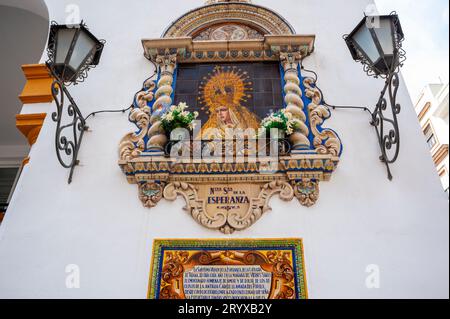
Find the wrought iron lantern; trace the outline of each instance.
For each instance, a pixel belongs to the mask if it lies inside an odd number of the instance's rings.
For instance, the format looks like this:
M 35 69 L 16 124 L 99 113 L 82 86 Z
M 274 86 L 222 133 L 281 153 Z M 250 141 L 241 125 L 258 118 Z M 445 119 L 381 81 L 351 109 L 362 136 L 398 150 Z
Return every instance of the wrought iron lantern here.
M 392 14 L 383 16 L 369 16 L 364 18 L 358 25 L 352 33 L 345 37 L 346 42 L 355 61 L 361 61 L 365 66 L 367 71 L 376 76 L 388 76 L 398 68 L 402 62 L 402 59 L 404 55 L 401 49 L 401 43 L 404 39 L 404 35 L 399 20 L 398 15 Z
M 344 37 L 354 61 L 360 62 L 364 65 L 364 69 L 369 76 L 380 77 L 386 79 L 385 86 L 382 91 L 378 102 L 373 112 L 369 111 L 372 117 L 371 125 L 375 127 L 377 133 L 381 151 L 380 160 L 386 164 L 389 179 L 392 180 L 392 174 L 390 168 L 390 164 L 394 163 L 398 158 L 400 149 L 400 134 L 398 122 L 398 116 L 401 110 L 401 106 L 397 102 L 396 98 L 400 83 L 398 74 L 399 70 L 406 58 L 405 53 L 402 48 L 402 43 L 404 36 L 399 19 L 397 14 L 393 13 L 391 15 L 377 16 L 366 16 L 350 34 Z
M 71 184 L 74 169 L 79 163 L 77 158 L 84 133 L 88 128 L 86 124 L 86 119 L 82 114 L 79 108 L 67 89 L 68 85 L 81 83 L 87 78 L 87 74 L 90 69 L 98 65 L 105 44 L 105 40 L 99 40 L 87 29 L 86 25 L 82 22 L 78 25 L 59 25 L 53 22 L 50 31 L 48 46 L 48 60 L 46 64 L 55 80 L 52 84 L 52 94 L 58 110 L 52 114 L 52 118 L 57 124 L 55 141 L 57 157 L 63 167 L 70 169 L 69 182 Z M 65 113 L 64 109 L 65 96 L 70 103 Z M 66 121 L 69 124 L 62 124 Z
M 48 45 L 49 60 L 47 64 L 55 77 L 59 80 L 65 83 L 76 83 L 81 81 L 86 78 L 88 69 L 98 65 L 104 46 L 104 41 L 98 40 L 86 27 L 83 23 L 76 25 L 60 25 L 52 23 Z

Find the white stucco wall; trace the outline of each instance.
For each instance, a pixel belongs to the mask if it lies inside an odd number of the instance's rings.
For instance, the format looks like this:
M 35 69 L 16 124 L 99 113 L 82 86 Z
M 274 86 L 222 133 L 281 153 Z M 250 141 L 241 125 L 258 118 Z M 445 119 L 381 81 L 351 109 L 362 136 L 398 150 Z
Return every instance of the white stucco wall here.
M 394 181 L 387 181 L 385 168 L 378 160 L 379 152 L 376 136 L 365 113 L 357 111 L 335 111 L 326 125 L 339 133 L 344 145 L 344 151 L 340 165 L 330 182 L 321 184 L 321 197 L 315 208 L 303 208 L 296 200 L 286 204 L 275 198 L 272 202 L 273 210 L 248 230 L 229 236 L 203 228 L 182 210 L 183 200 L 172 203 L 162 201 L 156 209 L 144 209 L 138 198 L 137 186 L 128 184 L 117 164 L 117 153 L 119 140 L 134 128 L 123 114 L 100 115 L 88 121 L 91 131 L 86 134 L 80 154 L 81 166 L 76 169 L 73 184 L 67 185 L 68 171 L 58 165 L 54 148 L 54 124 L 49 116 L 55 106 L 39 105 L 49 113 L 38 140 L 31 152 L 31 162 L 25 168 L 5 219 L 0 229 L 0 298 L 22 297 L 95 298 L 146 298 L 153 238 L 285 238 L 300 237 L 304 239 L 308 288 L 310 298 L 449 298 L 449 217 L 447 196 L 443 193 L 406 88 L 402 85 L 398 99 L 403 107 L 400 117 L 402 147 L 399 161 L 392 166 Z M 87 82 L 70 90 L 85 114 L 95 110 L 127 107 L 145 79 L 153 72 L 151 64 L 142 56 L 141 38 L 158 38 L 167 25 L 183 13 L 202 4 L 203 0 L 181 1 L 132 0 L 125 3 L 121 0 L 47 0 L 51 19 L 63 23 L 66 15 L 64 6 L 75 3 L 79 5 L 82 17 L 95 35 L 108 41 L 99 67 L 91 71 Z M 362 13 L 369 1 L 363 0 L 336 1 L 332 0 L 254 0 L 258 4 L 275 9 L 292 24 L 299 34 L 317 34 L 316 52 L 304 62 L 306 66 L 319 72 L 319 84 L 329 103 L 372 106 L 376 101 L 384 82 L 367 77 L 359 64 L 353 62 L 342 38 L 362 19 Z M 81 272 L 81 289 L 67 289 L 65 267 L 69 264 L 79 265 Z M 379 265 L 381 289 L 368 289 L 365 284 L 367 265 Z

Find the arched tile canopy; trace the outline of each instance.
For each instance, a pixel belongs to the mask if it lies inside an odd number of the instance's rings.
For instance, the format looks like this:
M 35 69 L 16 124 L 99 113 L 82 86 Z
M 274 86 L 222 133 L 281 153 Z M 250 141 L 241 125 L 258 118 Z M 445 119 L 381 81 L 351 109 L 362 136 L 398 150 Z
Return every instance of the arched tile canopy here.
M 170 25 L 162 35 L 163 38 L 190 37 L 194 37 L 200 34 L 203 30 L 226 23 L 232 23 L 245 26 L 265 35 L 290 35 L 295 34 L 294 28 L 281 16 L 277 13 L 267 8 L 249 3 L 235 1 L 224 3 L 220 2 L 207 5 L 193 10 L 183 15 Z

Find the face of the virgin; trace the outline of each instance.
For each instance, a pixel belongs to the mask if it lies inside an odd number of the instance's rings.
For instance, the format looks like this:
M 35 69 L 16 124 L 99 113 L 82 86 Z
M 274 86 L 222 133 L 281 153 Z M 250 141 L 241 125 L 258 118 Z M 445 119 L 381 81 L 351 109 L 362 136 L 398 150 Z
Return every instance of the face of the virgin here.
M 231 122 L 231 118 L 229 110 L 227 107 L 219 107 L 217 111 L 218 118 L 224 123 L 229 123 Z

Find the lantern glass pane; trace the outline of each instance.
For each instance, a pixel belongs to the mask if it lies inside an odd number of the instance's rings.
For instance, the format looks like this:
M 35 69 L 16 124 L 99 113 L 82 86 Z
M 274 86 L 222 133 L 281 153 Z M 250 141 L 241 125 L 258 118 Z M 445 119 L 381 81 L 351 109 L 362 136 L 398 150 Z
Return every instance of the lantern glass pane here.
M 368 57 L 371 63 L 372 64 L 376 62 L 380 57 L 380 55 L 374 42 L 370 31 L 365 22 L 356 32 L 353 36 L 353 39 L 364 52 Z
M 391 19 L 389 18 L 381 18 L 379 24 L 374 30 L 376 34 L 385 55 L 393 55 L 394 53 L 393 37 Z
M 69 50 L 76 31 L 75 27 L 70 29 L 59 29 L 57 35 L 56 57 L 55 60 L 56 64 L 64 64 Z
M 96 44 L 96 42 L 92 39 L 84 32 L 82 31 L 80 34 L 70 61 L 69 66 L 75 70 L 78 70 L 83 62 L 88 56 L 93 55 Z

